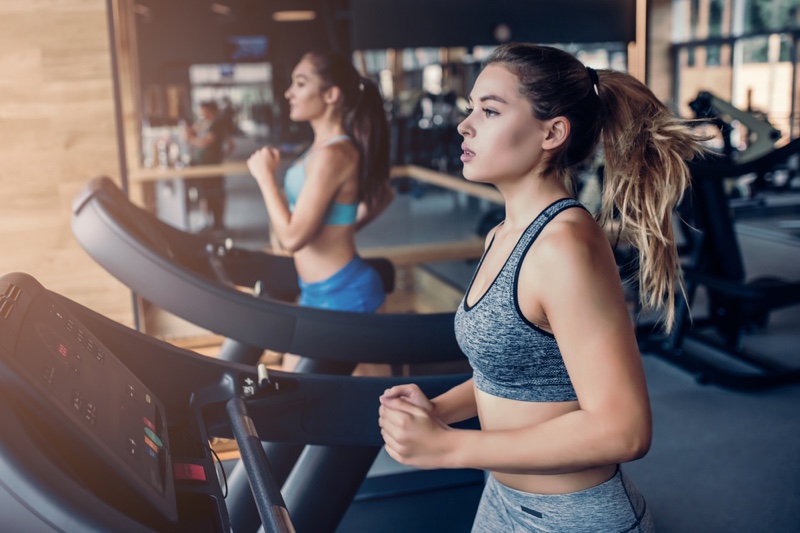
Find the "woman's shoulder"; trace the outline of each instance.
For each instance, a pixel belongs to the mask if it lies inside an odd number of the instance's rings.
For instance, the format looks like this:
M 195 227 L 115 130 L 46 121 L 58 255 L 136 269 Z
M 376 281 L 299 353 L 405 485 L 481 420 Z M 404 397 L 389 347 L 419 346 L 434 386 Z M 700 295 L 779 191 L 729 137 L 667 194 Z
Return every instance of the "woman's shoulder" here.
M 309 159 L 308 166 L 312 166 L 318 169 L 340 170 L 353 168 L 357 167 L 358 163 L 359 154 L 357 149 L 352 142 L 341 141 L 332 144 L 324 145 L 314 149 L 314 157 Z
M 544 227 L 536 240 L 536 255 L 538 260 L 555 264 L 566 264 L 576 261 L 586 261 L 609 247 L 609 242 L 599 225 L 589 212 L 581 208 L 571 208 L 561 212 Z
M 341 163 L 353 160 L 357 161 L 359 154 L 358 150 L 351 138 L 345 137 L 338 141 L 323 145 L 316 149 L 317 156 L 326 159 L 329 163 L 334 162 Z
M 527 281 L 520 287 L 529 289 L 540 295 L 548 294 L 562 297 L 566 294 L 580 295 L 590 291 L 593 284 L 605 284 L 605 280 L 610 280 L 617 271 L 610 243 L 602 230 L 591 214 L 582 209 L 568 209 L 557 216 L 545 227 L 524 260 L 521 275 Z

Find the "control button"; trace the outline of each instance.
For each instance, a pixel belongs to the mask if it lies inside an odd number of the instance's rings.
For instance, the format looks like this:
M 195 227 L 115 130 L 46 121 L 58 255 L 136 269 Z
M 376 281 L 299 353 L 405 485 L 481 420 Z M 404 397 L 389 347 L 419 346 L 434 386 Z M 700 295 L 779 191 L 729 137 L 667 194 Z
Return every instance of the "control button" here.
M 143 416 L 143 423 L 149 428 L 154 432 L 155 430 L 156 429 L 154 424 L 145 416 Z
M 73 391 L 72 400 L 72 405 L 75 410 L 79 412 L 83 409 L 84 398 L 81 393 L 77 391 Z
M 248 377 L 244 378 L 241 388 L 243 397 L 250 397 L 254 395 L 256 391 L 256 387 L 255 386 L 256 382 L 250 376 L 246 376 Z
M 144 429 L 146 437 L 150 439 L 153 442 L 160 448 L 164 446 L 162 441 L 161 440 L 158 435 L 155 434 L 150 428 L 146 427 Z
M 84 418 L 89 424 L 94 426 L 96 422 L 96 406 L 91 402 L 87 402 L 84 414 Z
M 157 453 L 159 448 L 157 444 L 150 439 L 146 434 L 144 437 L 144 441 L 147 446 L 152 450 Z
M 206 473 L 203 465 L 187 463 L 175 463 L 173 466 L 173 473 L 176 480 L 182 481 L 205 482 L 207 481 Z
M 138 447 L 136 442 L 134 438 L 128 436 L 127 441 L 127 446 L 131 457 L 134 458 L 137 456 L 137 451 Z

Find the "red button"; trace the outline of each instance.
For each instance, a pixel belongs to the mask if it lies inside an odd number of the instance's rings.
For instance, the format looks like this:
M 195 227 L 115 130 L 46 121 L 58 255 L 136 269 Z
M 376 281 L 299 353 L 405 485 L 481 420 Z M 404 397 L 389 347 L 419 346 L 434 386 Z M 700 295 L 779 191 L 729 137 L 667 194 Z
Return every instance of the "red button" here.
M 174 476 L 176 480 L 189 481 L 206 482 L 207 480 L 205 470 L 202 465 L 187 463 L 174 463 L 173 468 Z

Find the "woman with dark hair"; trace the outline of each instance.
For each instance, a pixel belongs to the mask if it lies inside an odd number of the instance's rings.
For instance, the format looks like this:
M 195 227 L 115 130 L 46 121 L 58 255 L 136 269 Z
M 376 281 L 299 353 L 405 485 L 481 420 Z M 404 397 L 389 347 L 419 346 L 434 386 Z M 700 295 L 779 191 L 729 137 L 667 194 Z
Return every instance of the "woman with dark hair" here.
M 276 172 L 280 159 L 278 149 L 271 147 L 261 148 L 248 159 L 248 168 L 257 181 L 266 204 L 273 231 L 283 248 L 293 254 L 301 288 L 300 305 L 348 311 L 375 312 L 384 303 L 385 295 L 378 274 L 358 256 L 355 241 L 355 232 L 376 217 L 392 201 L 393 193 L 389 185 L 389 156 L 388 125 L 381 96 L 375 83 L 360 76 L 346 55 L 326 51 L 306 53 L 292 72 L 292 83 L 285 93 L 289 104 L 291 121 L 310 123 L 315 137 L 312 144 L 286 172 L 283 192 L 278 186 Z
M 381 397 L 380 424 L 388 453 L 400 462 L 422 468 L 465 467 L 488 470 L 487 481 L 472 531 L 652 531 L 654 526 L 643 497 L 618 465 L 645 456 L 651 444 L 651 414 L 645 378 L 632 322 L 612 250 L 602 226 L 617 209 L 622 233 L 639 250 L 639 279 L 644 307 L 662 311 L 667 330 L 674 325 L 674 292 L 682 285 L 677 251 L 672 232 L 672 213 L 691 179 L 685 161 L 705 151 L 700 138 L 689 126 L 673 116 L 645 85 L 626 73 L 589 69 L 571 55 L 554 47 L 512 43 L 498 47 L 477 79 L 470 98 L 475 107 L 458 127 L 463 143 L 464 178 L 494 185 L 505 196 L 506 218 L 489 232 L 483 257 L 455 317 L 455 334 L 474 371 L 470 380 L 429 401 L 414 384 L 389 388 Z M 606 168 L 600 224 L 571 196 L 574 169 L 592 155 L 602 139 Z M 454 429 L 449 425 L 478 415 L 481 430 Z

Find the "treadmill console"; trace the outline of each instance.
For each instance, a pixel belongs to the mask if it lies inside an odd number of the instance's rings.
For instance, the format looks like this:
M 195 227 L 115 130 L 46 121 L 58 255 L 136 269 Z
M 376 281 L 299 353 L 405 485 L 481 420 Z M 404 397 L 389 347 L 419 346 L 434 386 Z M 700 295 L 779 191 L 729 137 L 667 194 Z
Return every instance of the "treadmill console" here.
M 170 523 L 177 520 L 176 500 L 164 407 L 151 391 L 72 315 L 52 298 L 47 297 L 49 293 L 30 276 L 15 274 L 0 278 L 0 367 L 4 387 L 12 386 L 28 412 L 38 419 L 41 426 L 52 426 L 53 447 L 65 450 L 81 466 L 79 475 L 88 470 L 88 476 L 104 490 L 103 485 L 107 483 L 108 491 L 122 494 L 119 498 L 139 507 L 155 511 Z

